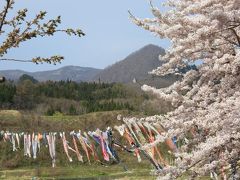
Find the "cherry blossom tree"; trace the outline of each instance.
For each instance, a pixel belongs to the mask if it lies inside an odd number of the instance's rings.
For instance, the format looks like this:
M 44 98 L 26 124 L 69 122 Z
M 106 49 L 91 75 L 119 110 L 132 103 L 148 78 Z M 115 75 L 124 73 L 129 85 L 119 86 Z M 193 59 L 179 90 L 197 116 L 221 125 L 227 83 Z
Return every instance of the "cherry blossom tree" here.
M 47 62 L 45 63 L 50 63 L 55 64 L 60 62 L 65 58 L 59 55 L 55 55 L 50 57 L 45 57 L 45 58 L 37 56 L 37 57 L 22 59 L 13 58 L 9 58 L 5 57 L 10 49 L 14 48 L 18 48 L 23 42 L 28 41 L 34 38 L 42 37 L 47 36 L 52 36 L 59 32 L 63 32 L 69 35 L 73 35 L 81 37 L 85 34 L 79 29 L 74 30 L 70 28 L 66 29 L 60 29 L 58 28 L 61 23 L 61 18 L 59 15 L 56 19 L 45 20 L 47 12 L 41 10 L 34 18 L 30 19 L 27 14 L 28 9 L 22 9 L 17 12 L 14 16 L 9 15 L 9 12 L 14 8 L 15 0 L 1 0 L 3 5 L 5 1 L 5 5 L 0 12 L 0 61 L 9 61 L 28 62 L 32 62 L 37 64 Z
M 169 87 L 161 89 L 157 89 L 146 85 L 142 86 L 142 90 L 151 92 L 171 102 L 176 109 L 164 115 L 159 115 L 138 119 L 134 117 L 134 121 L 138 121 L 154 123 L 159 123 L 164 127 L 166 131 L 161 133 L 154 143 L 144 145 L 150 147 L 169 138 L 176 136 L 181 145 L 174 153 L 175 161 L 174 165 L 165 166 L 158 174 L 170 179 L 176 178 L 187 172 L 192 172 L 193 176 L 209 175 L 210 173 L 213 177 L 222 176 L 224 179 L 230 176 L 234 179 L 240 178 L 236 171 L 240 157 L 240 48 L 240 0 L 169 0 L 163 4 L 169 10 L 165 12 L 160 12 L 159 8 L 150 3 L 153 18 L 140 19 L 130 13 L 131 18 L 135 24 L 153 33 L 160 38 L 167 38 L 171 40 L 171 47 L 161 59 L 166 63 L 149 73 L 161 76 L 174 73 L 181 74 L 182 78 Z M 178 70 L 197 61 L 201 62 L 196 70 L 191 70 L 184 75 Z M 125 118 L 125 121 L 133 121 L 133 119 L 129 119 Z

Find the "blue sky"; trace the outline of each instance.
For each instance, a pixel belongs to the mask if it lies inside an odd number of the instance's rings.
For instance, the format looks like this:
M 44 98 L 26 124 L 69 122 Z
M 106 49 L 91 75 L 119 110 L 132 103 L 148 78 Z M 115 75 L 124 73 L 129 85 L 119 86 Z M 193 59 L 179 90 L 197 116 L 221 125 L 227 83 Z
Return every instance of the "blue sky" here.
M 11 69 L 20 69 L 30 71 L 48 70 L 63 67 L 61 66 L 72 65 L 87 67 L 103 68 L 125 58 L 129 54 L 148 44 L 155 44 L 165 48 L 169 47 L 169 42 L 165 40 L 162 40 L 150 33 L 138 27 L 130 21 L 127 10 L 129 10 L 138 17 L 152 17 L 149 4 L 147 0 L 104 0 L 100 1 L 96 0 L 17 0 L 13 11 L 27 7 L 29 10 L 29 15 L 31 16 L 42 10 L 46 10 L 48 13 L 48 18 L 55 17 L 61 14 L 62 18 L 62 23 L 61 28 L 68 27 L 76 28 L 79 27 L 87 34 L 84 38 L 70 37 L 60 33 L 53 37 L 35 39 L 24 43 L 19 48 L 11 50 L 5 57 L 10 58 L 23 59 L 27 59 L 38 56 L 46 57 L 57 54 L 63 55 L 65 59 L 62 64 L 55 65 L 38 65 L 26 63 L 6 62 L 0 62 L 0 70 Z M 162 2 L 159 0 L 153 2 L 158 5 Z

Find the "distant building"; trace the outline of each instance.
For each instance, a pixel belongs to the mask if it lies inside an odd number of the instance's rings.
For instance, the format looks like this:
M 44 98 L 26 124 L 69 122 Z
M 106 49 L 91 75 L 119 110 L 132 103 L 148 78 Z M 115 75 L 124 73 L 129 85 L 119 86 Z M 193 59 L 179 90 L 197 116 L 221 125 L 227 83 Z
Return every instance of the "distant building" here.
M 137 83 L 136 78 L 134 78 L 133 81 L 134 84 Z

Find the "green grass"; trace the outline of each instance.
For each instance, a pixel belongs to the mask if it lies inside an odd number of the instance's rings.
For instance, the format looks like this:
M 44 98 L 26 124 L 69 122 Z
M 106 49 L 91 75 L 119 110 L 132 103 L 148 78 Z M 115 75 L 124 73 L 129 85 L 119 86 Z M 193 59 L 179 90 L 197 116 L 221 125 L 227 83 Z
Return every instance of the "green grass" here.
M 102 166 L 104 165 L 81 165 L 79 166 L 73 165 L 65 167 L 58 167 L 54 168 L 46 167 L 38 167 L 32 168 L 34 167 L 26 168 L 28 167 L 11 170 L 4 170 L 0 171 L 0 179 L 30 179 L 33 177 L 37 177 L 43 179 L 76 179 L 83 178 L 112 179 L 116 178 L 133 179 L 154 179 L 155 177 L 150 174 L 150 167 L 145 165 L 136 164 L 132 164 L 126 163 L 128 167 L 129 171 L 124 171 L 120 165 Z

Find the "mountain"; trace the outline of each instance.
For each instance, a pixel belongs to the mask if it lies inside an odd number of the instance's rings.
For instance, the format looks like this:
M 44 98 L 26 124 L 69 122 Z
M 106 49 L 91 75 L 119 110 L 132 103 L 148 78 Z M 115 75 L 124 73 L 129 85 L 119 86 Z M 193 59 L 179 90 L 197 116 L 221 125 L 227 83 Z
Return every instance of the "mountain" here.
M 90 80 L 97 74 L 102 70 L 93 68 L 88 67 L 70 66 L 66 66 L 64 67 L 59 69 L 47 71 L 32 72 L 28 72 L 19 70 L 8 70 L 0 71 L 0 75 L 5 77 L 10 80 L 18 80 L 20 76 L 21 76 L 24 74 L 30 75 L 39 81 L 44 81 L 51 80 L 55 81 L 66 80 L 70 80 L 78 82 L 83 81 L 88 81 Z
M 13 80 L 18 80 L 21 75 L 26 74 L 30 76 L 39 81 L 44 81 L 51 80 L 55 81 L 66 80 L 70 80 L 78 82 L 85 81 L 94 81 L 99 82 L 99 78 L 101 82 L 117 82 L 133 84 L 136 86 L 147 84 L 159 88 L 168 86 L 175 82 L 179 77 L 171 75 L 164 77 L 158 77 L 147 74 L 149 72 L 157 67 L 162 65 L 162 63 L 159 59 L 159 55 L 165 55 L 165 49 L 151 44 L 146 46 L 131 54 L 124 59 L 102 70 L 88 67 L 70 66 L 66 66 L 62 68 L 56 70 L 33 72 L 29 72 L 18 70 L 10 70 L 0 71 L 0 76 L 4 76 L 8 79 Z M 134 79 L 136 83 L 132 83 Z
M 168 86 L 174 82 L 179 78 L 175 76 L 159 77 L 152 77 L 154 76 L 148 74 L 148 71 L 149 72 L 157 67 L 162 65 L 162 63 L 159 59 L 159 55 L 164 55 L 166 51 L 162 48 L 155 45 L 150 44 L 131 54 L 124 59 L 108 67 L 101 71 L 92 79 L 96 81 L 100 79 L 103 82 L 112 82 L 131 83 L 136 80 L 137 84 L 141 85 L 145 83 L 151 85 L 159 87 L 164 87 Z
M 55 70 L 49 71 L 45 71 L 32 73 L 32 76 L 36 79 L 40 81 L 52 80 L 55 81 L 66 80 L 70 80 L 78 82 L 83 81 L 88 81 L 94 77 L 98 72 L 99 74 L 100 69 L 97 69 L 88 67 L 70 66 L 65 66 L 65 67 Z

